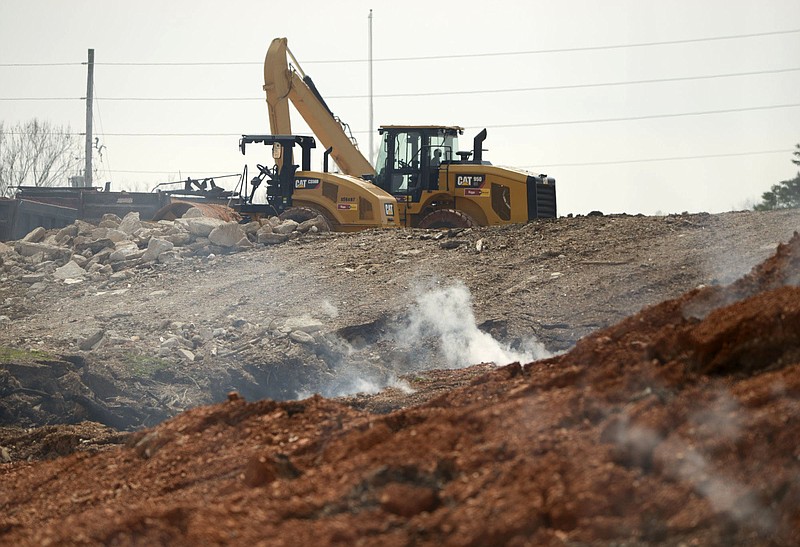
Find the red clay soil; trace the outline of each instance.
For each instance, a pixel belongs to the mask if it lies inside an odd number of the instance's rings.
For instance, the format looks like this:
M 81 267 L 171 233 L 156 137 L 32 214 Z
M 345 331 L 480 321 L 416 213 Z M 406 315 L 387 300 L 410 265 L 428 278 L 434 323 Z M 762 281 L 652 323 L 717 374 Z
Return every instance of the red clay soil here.
M 51 461 L 11 463 L 0 467 L 0 543 L 13 545 L 80 544 L 448 545 L 796 545 L 800 543 L 800 286 L 800 236 L 796 236 L 774 256 L 731 287 L 705 287 L 653 307 L 580 341 L 570 353 L 524 366 L 513 364 L 476 377 L 469 386 L 453 389 L 426 402 L 385 415 L 372 414 L 320 397 L 294 402 L 232 400 L 224 404 L 194 409 L 154 428 L 131 436 L 126 447 L 94 453 L 77 453 Z

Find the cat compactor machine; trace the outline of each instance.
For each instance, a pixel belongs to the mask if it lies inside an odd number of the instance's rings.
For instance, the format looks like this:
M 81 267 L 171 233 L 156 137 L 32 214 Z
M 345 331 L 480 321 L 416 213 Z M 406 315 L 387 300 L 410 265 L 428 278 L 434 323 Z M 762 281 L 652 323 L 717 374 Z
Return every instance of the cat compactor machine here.
M 325 167 L 323 172 L 310 171 L 311 150 L 317 146 L 313 136 L 275 135 L 243 135 L 239 142 L 240 151 L 245 155 L 248 144 L 262 144 L 270 147 L 274 165 L 270 167 L 261 164 L 257 164 L 258 174 L 250 180 L 249 192 L 241 192 L 241 201 L 234 207 L 237 212 L 250 219 L 275 215 L 300 221 L 308 220 L 322 214 L 331 229 L 338 231 L 353 231 L 370 228 L 389 228 L 398 226 L 395 199 L 367 181 L 347 175 L 327 172 L 329 149 L 325 155 Z M 263 183 L 266 188 L 266 204 L 254 203 L 254 194 Z M 301 152 L 300 163 L 296 164 L 295 145 L 299 145 Z M 246 166 L 240 181 L 248 181 Z
M 291 126 L 288 102 L 292 103 L 322 144 L 341 170 L 340 185 L 351 184 L 359 188 L 355 193 L 366 191 L 367 185 L 392 200 L 393 225 L 425 228 L 478 226 L 520 223 L 537 218 L 552 218 L 556 216 L 555 179 L 518 169 L 495 166 L 484 160 L 482 144 L 486 137 L 485 129 L 475 137 L 472 151 L 459 151 L 458 138 L 463 132 L 462 127 L 429 125 L 417 126 L 386 125 L 380 128 L 381 144 L 375 168 L 361 153 L 346 124 L 333 114 L 310 78 L 304 73 L 288 48 L 285 37 L 272 40 L 264 62 L 264 85 L 272 134 L 291 135 Z M 350 229 L 349 223 L 340 217 L 340 202 L 332 203 L 319 199 L 312 203 L 298 198 L 294 200 L 320 212 L 341 229 Z M 388 212 L 388 202 L 381 202 Z

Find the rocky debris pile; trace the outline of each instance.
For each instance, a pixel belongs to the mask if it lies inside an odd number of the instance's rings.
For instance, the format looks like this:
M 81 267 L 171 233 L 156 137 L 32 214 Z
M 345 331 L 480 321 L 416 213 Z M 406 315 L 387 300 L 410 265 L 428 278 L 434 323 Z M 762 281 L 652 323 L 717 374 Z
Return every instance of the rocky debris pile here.
M 142 331 L 135 326 L 136 319 L 129 306 L 120 307 L 120 299 L 129 289 L 130 285 L 164 269 L 194 268 L 198 262 L 212 262 L 216 256 L 288 241 L 327 231 L 327 224 L 321 216 L 302 222 L 274 217 L 245 225 L 202 216 L 198 208 L 173 221 L 145 222 L 134 212 L 122 218 L 106 214 L 98 225 L 80 221 L 58 230 L 35 229 L 18 242 L 0 243 L 0 281 L 5 286 L 0 328 L 10 331 L 17 322 L 25 322 L 26 308 L 57 305 L 68 307 L 73 296 L 87 294 L 114 302 L 112 311 L 101 316 L 82 316 L 79 312 L 70 320 L 81 326 L 73 336 L 64 336 L 63 324 L 37 336 L 12 340 L 14 349 L 0 345 L 0 423 L 25 427 L 55 423 L 73 423 L 91 419 L 120 429 L 153 425 L 191 406 L 223 398 L 227 384 L 213 390 L 213 382 L 205 380 L 202 386 L 179 364 L 199 362 L 208 357 L 232 357 L 266 331 L 238 316 L 230 315 L 223 324 L 210 325 L 162 318 L 159 332 Z M 162 298 L 167 291 L 152 291 L 147 298 Z M 296 338 L 304 335 L 298 328 L 288 332 Z M 123 385 L 132 376 L 134 384 L 124 390 Z M 88 351 L 93 353 L 96 360 L 87 364 Z
M 173 221 L 162 220 L 157 222 L 141 221 L 138 212 L 131 212 L 121 219 L 117 215 L 105 214 L 98 226 L 79 220 L 60 230 L 34 229 L 21 240 L 0 246 L 0 263 L 5 282 L 11 279 L 33 286 L 53 279 L 67 284 L 78 283 L 84 278 L 122 280 L 130 276 L 129 269 L 160 264 L 173 264 L 194 256 L 208 256 L 245 250 L 258 245 L 272 245 L 282 243 L 305 235 L 328 231 L 327 221 L 321 216 L 299 223 L 293 220 L 274 217 L 244 224 L 202 216 L 202 211 L 192 207 L 180 218 Z
M 30 429 L 17 427 L 0 427 L 0 463 L 7 463 L 11 461 L 29 462 L 54 459 L 78 452 L 92 453 L 108 449 L 125 442 L 127 435 L 104 425 L 89 421 L 71 425 L 45 426 Z
M 0 542 L 18 545 L 62 543 L 131 544 L 247 544 L 272 541 L 283 544 L 512 545 L 796 545 L 800 532 L 800 338 L 799 235 L 792 241 L 741 281 L 725 287 L 704 287 L 646 309 L 618 324 L 587 336 L 570 353 L 526 365 L 514 364 L 476 376 L 470 370 L 471 385 L 450 390 L 399 411 L 379 416 L 316 396 L 302 401 L 249 403 L 232 393 L 227 403 L 192 409 L 154 428 L 131 435 L 125 448 L 37 463 L 14 462 L 0 467 Z
M 114 372 L 101 365 L 89 367 L 84 359 L 77 355 L 57 357 L 40 352 L 18 350 L 10 351 L 0 347 L 0 425 L 19 428 L 28 428 L 48 424 L 78 424 L 85 421 L 95 421 L 120 430 L 148 424 L 153 425 L 177 413 L 169 398 L 154 396 L 148 385 L 126 390 L 116 383 Z

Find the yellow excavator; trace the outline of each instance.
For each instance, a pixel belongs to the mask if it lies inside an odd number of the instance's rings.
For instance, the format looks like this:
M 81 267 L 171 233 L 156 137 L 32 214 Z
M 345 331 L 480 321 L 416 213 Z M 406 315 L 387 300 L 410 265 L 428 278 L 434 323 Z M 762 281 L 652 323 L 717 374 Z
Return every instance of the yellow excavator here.
M 264 63 L 264 85 L 272 135 L 244 135 L 240 143 L 242 153 L 249 142 L 271 145 L 275 167 L 269 168 L 259 165 L 259 175 L 252 180 L 254 189 L 267 178 L 267 200 L 270 207 L 290 217 L 323 214 L 333 230 L 350 231 L 373 227 L 409 227 L 430 228 L 463 227 L 523 223 L 534 218 L 552 218 L 556 216 L 555 179 L 519 169 L 495 166 L 484 160 L 482 145 L 487 133 L 484 128 L 474 139 L 472 151 L 459 151 L 458 139 L 464 129 L 457 126 L 413 125 L 386 125 L 380 127 L 381 143 L 375 169 L 361 153 L 346 124 L 334 115 L 310 78 L 305 74 L 287 46 L 286 38 L 276 38 L 270 45 Z M 323 172 L 310 171 L 310 149 L 317 146 L 313 137 L 293 136 L 288 101 L 293 104 L 326 150 Z M 300 166 L 294 164 L 293 145 L 300 145 L 303 159 Z M 328 170 L 329 155 L 342 172 L 333 173 Z

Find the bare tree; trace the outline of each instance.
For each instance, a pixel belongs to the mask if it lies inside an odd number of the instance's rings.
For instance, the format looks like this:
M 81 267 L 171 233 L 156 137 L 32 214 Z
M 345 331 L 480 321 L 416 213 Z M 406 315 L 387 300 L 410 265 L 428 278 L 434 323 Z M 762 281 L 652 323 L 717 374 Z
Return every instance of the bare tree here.
M 72 134 L 69 126 L 63 127 L 54 126 L 50 122 L 35 119 L 6 129 L 5 125 L 0 121 L 0 197 L 12 195 L 15 187 L 23 185 L 34 186 L 51 186 L 66 185 L 68 177 L 76 172 L 80 164 L 80 145 L 76 136 Z
M 0 160 L 0 198 L 5 197 L 7 192 L 5 180 L 5 171 L 4 162 Z M 0 157 L 4 157 L 6 142 L 6 138 L 4 122 L 0 121 Z

